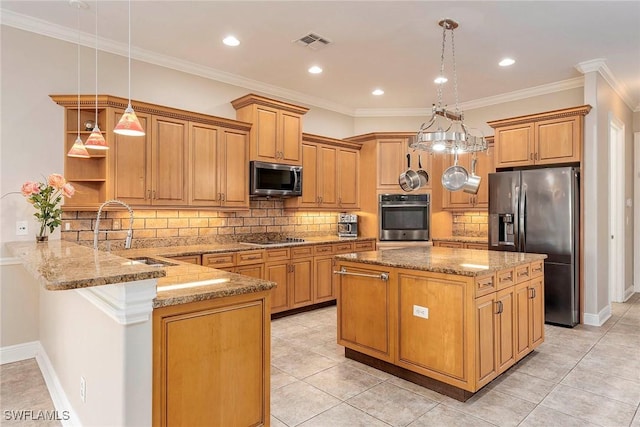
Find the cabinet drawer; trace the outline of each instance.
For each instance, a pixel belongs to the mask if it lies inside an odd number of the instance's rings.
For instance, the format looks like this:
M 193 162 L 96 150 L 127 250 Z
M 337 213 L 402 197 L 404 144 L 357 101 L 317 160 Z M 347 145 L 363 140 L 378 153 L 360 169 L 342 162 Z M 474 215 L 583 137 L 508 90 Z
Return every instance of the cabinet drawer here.
M 471 249 L 488 250 L 488 244 L 474 243 L 465 243 L 464 248 Z
M 244 265 L 262 263 L 265 261 L 265 250 L 256 250 L 254 251 L 246 251 L 237 253 L 236 258 L 236 265 Z
M 514 275 L 514 269 L 507 269 L 505 270 L 500 270 L 497 274 L 497 290 L 501 290 L 514 285 L 515 284 Z
M 464 243 L 460 242 L 444 241 L 437 241 L 439 242 L 434 242 L 434 245 L 438 247 L 455 248 L 462 248 L 464 247 Z
M 327 245 L 320 245 L 314 246 L 314 255 L 325 255 L 332 254 L 333 252 L 333 245 L 329 244 Z
M 183 256 L 171 257 L 171 259 L 183 262 L 200 265 L 201 263 L 201 256 L 199 255 L 190 255 L 188 256 Z
M 273 249 L 268 249 L 266 252 L 266 262 L 280 261 L 285 260 L 290 260 L 290 248 L 275 248 Z
M 475 296 L 478 297 L 483 296 L 496 291 L 495 276 L 490 274 L 489 276 L 485 276 L 476 278 L 475 283 Z
M 342 243 L 334 244 L 333 249 L 334 247 L 334 253 L 338 254 L 345 253 L 349 253 L 353 251 L 353 246 L 351 242 L 347 242 L 349 243 Z
M 353 247 L 354 251 L 358 252 L 359 251 L 371 251 L 375 250 L 375 241 L 371 240 L 373 241 L 363 241 L 355 242 L 353 243 Z
M 515 269 L 516 279 L 516 283 L 520 283 L 531 279 L 531 267 L 530 263 L 525 265 L 517 266 Z
M 530 264 L 531 272 L 531 277 L 533 278 L 544 275 L 544 261 L 542 260 L 538 260 L 540 261 L 535 261 Z
M 209 267 L 218 268 L 233 267 L 235 264 L 235 253 L 226 253 L 222 254 L 202 254 L 202 265 Z
M 291 248 L 291 257 L 292 259 L 304 257 L 308 257 L 313 255 L 313 246 L 304 246 L 302 247 L 297 247 Z

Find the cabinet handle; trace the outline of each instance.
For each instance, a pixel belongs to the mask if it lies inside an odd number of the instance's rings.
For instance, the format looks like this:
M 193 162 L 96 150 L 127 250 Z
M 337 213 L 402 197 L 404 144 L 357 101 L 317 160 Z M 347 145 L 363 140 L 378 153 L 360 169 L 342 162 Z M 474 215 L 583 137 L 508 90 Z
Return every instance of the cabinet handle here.
M 147 198 L 150 199 L 151 199 L 151 194 L 152 194 L 151 190 L 148 190 L 148 193 Z
M 528 298 L 533 299 L 535 298 L 535 289 L 533 288 L 529 288 L 530 292 L 530 297 Z
M 534 157 L 533 153 L 530 153 L 530 160 L 533 160 L 534 158 Z
M 535 155 L 535 160 L 539 160 L 539 153 L 536 152 Z
M 154 190 L 152 191 L 153 197 L 153 199 L 157 199 L 156 194 L 156 190 Z
M 247 260 L 259 259 L 262 257 L 260 256 L 251 256 L 244 258 Z
M 495 314 L 501 314 L 503 311 L 503 305 L 502 301 L 496 301 L 496 308 L 497 310 Z
M 225 193 L 221 193 L 221 200 L 224 201 L 225 201 L 226 196 Z
M 341 197 L 339 197 L 338 202 L 341 207 L 342 203 Z
M 340 271 L 333 271 L 334 274 L 345 275 L 349 275 L 362 277 L 375 278 L 385 281 L 389 280 L 389 273 L 371 274 L 348 272 L 345 267 L 342 267 Z

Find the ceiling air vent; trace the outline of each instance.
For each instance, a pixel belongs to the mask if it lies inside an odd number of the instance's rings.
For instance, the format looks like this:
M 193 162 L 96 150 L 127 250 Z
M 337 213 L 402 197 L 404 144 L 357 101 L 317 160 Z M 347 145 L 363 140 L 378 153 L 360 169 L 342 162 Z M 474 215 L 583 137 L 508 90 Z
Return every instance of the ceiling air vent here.
M 304 47 L 307 47 L 313 50 L 318 50 L 330 44 L 332 42 L 324 37 L 313 33 L 308 33 L 308 34 L 296 40 L 294 42 Z

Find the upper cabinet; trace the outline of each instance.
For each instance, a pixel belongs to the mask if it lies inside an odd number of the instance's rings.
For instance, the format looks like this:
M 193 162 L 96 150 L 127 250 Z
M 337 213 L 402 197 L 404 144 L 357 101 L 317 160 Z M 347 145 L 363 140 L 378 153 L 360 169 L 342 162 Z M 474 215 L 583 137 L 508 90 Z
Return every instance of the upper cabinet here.
M 302 165 L 302 117 L 308 110 L 307 108 L 260 96 L 254 94 L 250 94 L 232 101 L 232 105 L 237 111 L 236 116 L 238 120 L 254 124 L 250 132 L 249 159 L 253 160 L 295 165 Z
M 495 131 L 495 168 L 505 168 L 536 165 L 545 165 L 581 162 L 582 158 L 583 125 L 584 117 L 592 108 L 588 105 L 518 117 L 487 122 Z
M 359 208 L 359 192 L 360 144 L 347 142 L 331 138 L 308 134 L 303 134 L 302 155 L 302 197 L 285 199 L 285 207 L 290 208 L 329 209 L 354 210 Z
M 95 120 L 96 96 L 81 96 L 79 111 L 76 95 L 56 95 L 51 98 L 65 109 L 65 175 L 76 188 L 76 195 L 65 202 L 64 209 L 95 209 L 106 200 L 118 199 L 137 207 L 179 207 L 200 206 L 243 209 L 249 208 L 248 187 L 248 161 L 250 124 L 157 105 L 131 101 L 146 135 L 139 137 L 117 135 L 112 131 L 128 103 L 126 99 L 104 95 L 98 97 L 98 123 L 110 148 L 101 152 L 93 150 L 89 159 L 68 158 L 66 154 L 76 136 L 78 110 L 82 121 Z M 91 131 L 81 130 L 81 135 L 85 140 Z

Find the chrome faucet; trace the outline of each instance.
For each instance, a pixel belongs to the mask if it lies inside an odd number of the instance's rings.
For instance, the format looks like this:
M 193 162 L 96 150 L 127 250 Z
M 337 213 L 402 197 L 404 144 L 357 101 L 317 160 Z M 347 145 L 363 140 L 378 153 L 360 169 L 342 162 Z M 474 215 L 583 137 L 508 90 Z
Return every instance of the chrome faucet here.
M 127 208 L 129 212 L 130 216 L 129 226 L 125 242 L 125 249 L 130 249 L 132 241 L 133 214 L 133 209 L 127 204 L 121 201 L 116 199 L 111 199 L 113 200 L 108 200 L 101 204 L 98 211 L 94 231 L 94 249 L 98 249 L 98 237 L 101 214 L 104 207 L 110 204 L 119 204 Z M 104 233 L 113 232 L 117 230 L 105 230 Z

